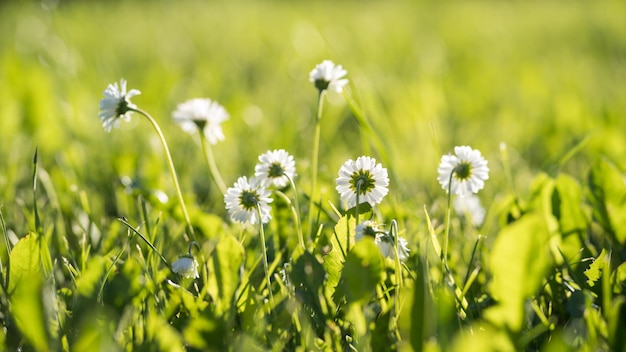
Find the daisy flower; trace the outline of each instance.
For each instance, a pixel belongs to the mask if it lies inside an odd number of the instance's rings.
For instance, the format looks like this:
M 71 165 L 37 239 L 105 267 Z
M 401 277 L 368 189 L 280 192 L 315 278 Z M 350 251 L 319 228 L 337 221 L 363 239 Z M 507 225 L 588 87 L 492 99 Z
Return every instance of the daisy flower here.
M 309 80 L 314 83 L 316 88 L 321 91 L 328 89 L 341 93 L 344 86 L 348 83 L 348 79 L 342 79 L 348 72 L 340 65 L 335 65 L 331 60 L 324 60 L 323 62 L 317 65 L 310 73 Z
M 384 257 L 395 259 L 394 249 L 394 245 L 392 239 L 387 233 L 378 233 L 376 236 L 375 243 L 378 247 Z M 409 257 L 408 241 L 402 237 L 398 237 L 398 256 L 400 260 L 404 260 Z
M 228 189 L 224 197 L 226 207 L 233 221 L 243 223 L 257 224 L 259 221 L 258 217 L 257 204 L 259 205 L 261 214 L 261 223 L 267 223 L 271 219 L 269 202 L 271 204 L 270 191 L 265 188 L 258 179 L 253 177 L 249 179 L 243 176 L 236 181 L 233 187 Z
M 358 241 L 366 236 L 369 236 L 376 239 L 377 234 L 381 233 L 382 231 L 379 226 L 375 221 L 367 220 L 356 226 L 355 232 L 355 240 Z
M 479 198 L 475 195 L 471 194 L 471 195 L 463 197 L 459 196 L 455 198 L 453 204 L 456 212 L 468 216 L 471 220 L 472 225 L 476 227 L 480 226 L 483 222 L 485 217 L 485 210 L 482 206 Z
M 142 93 L 138 90 L 134 89 L 127 91 L 126 84 L 126 80 L 122 79 L 121 78 L 119 86 L 117 82 L 108 85 L 104 92 L 104 98 L 100 100 L 100 110 L 99 117 L 102 121 L 102 125 L 107 132 L 110 132 L 113 127 L 118 127 L 120 118 L 129 121 L 130 119 L 131 109 L 137 109 L 136 105 L 131 103 L 130 98 L 131 98 Z
M 487 166 L 488 161 L 484 159 L 479 151 L 467 146 L 455 146 L 455 155 L 450 154 L 442 156 L 438 171 L 439 175 L 438 180 L 442 187 L 444 189 L 460 196 L 467 196 L 478 191 L 484 187 L 484 181 L 488 179 L 489 168 Z M 450 179 L 452 183 L 450 186 Z
M 293 180 L 296 175 L 294 158 L 289 153 L 282 149 L 278 150 L 269 151 L 259 156 L 260 163 L 255 166 L 255 176 L 266 186 L 273 184 L 275 187 L 280 188 L 284 187 L 289 183 L 289 179 Z
M 184 131 L 191 134 L 195 134 L 198 130 L 202 131 L 209 142 L 213 145 L 225 139 L 221 126 L 221 123 L 229 119 L 229 115 L 225 109 L 218 103 L 207 98 L 194 98 L 178 105 L 176 110 L 173 113 L 173 118 L 175 122 L 179 124 Z
M 198 269 L 198 264 L 196 260 L 190 255 L 183 255 L 173 263 L 172 262 L 171 268 L 173 272 L 178 274 L 186 278 L 199 278 Z
M 373 206 L 381 201 L 388 192 L 389 180 L 387 170 L 373 158 L 366 156 L 361 156 L 355 161 L 351 159 L 345 162 L 339 170 L 339 176 L 336 180 L 337 185 L 336 188 L 339 193 L 342 200 L 347 202 L 350 209 L 356 205 L 357 188 L 359 191 L 359 203 L 369 203 Z

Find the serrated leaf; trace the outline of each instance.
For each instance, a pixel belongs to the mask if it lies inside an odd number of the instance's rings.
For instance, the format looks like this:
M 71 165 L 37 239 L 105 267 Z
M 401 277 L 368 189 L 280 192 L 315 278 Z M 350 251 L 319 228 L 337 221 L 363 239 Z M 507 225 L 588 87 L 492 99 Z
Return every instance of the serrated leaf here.
M 8 293 L 10 297 L 11 312 L 18 328 L 35 350 L 44 351 L 48 349 L 42 295 L 43 274 L 41 267 L 41 256 L 39 248 L 39 239 L 36 233 L 29 233 L 18 241 L 9 258 L 10 264 Z
M 623 176 L 614 165 L 610 164 L 607 160 L 601 159 L 595 163 L 590 172 L 588 179 L 590 192 L 589 199 L 592 205 L 593 216 L 608 233 L 610 233 L 614 240 L 621 244 L 626 243 L 626 208 L 626 182 Z
M 593 287 L 600 278 L 602 274 L 602 269 L 604 268 L 605 262 L 604 258 L 606 254 L 605 248 L 603 249 L 600 254 L 589 267 L 584 273 L 587 278 L 587 282 L 590 287 Z
M 341 217 L 335 226 L 334 231 L 329 240 L 331 247 L 329 254 L 324 257 L 324 267 L 327 273 L 327 288 L 330 295 L 334 294 L 334 288 L 338 285 L 345 260 L 348 247 L 355 246 L 355 231 L 356 225 L 355 211 L 358 207 L 354 207 L 346 211 L 345 215 Z M 359 222 L 371 218 L 372 214 L 372 209 L 370 203 L 363 203 L 358 206 L 359 216 Z
M 524 308 L 525 302 L 540 286 L 546 272 L 552 264 L 548 243 L 549 239 L 549 234 L 543 215 L 532 213 L 524 216 L 519 220 L 504 228 L 498 234 L 489 258 L 490 266 L 493 278 L 488 290 L 498 303 L 485 311 L 486 316 L 495 326 L 507 327 L 513 331 L 520 331 L 524 318 Z

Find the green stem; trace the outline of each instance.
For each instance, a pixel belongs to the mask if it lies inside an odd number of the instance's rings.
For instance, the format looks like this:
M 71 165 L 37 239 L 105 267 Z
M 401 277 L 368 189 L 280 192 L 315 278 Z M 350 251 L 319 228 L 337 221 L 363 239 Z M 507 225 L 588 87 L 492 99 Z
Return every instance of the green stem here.
M 125 225 L 142 239 L 154 252 L 158 254 L 162 262 L 168 267 L 169 267 L 169 265 L 167 261 L 164 257 L 150 241 L 142 234 L 135 228 L 131 225 L 128 222 L 125 218 L 119 218 L 117 219 Z
M 285 199 L 287 203 L 291 205 L 292 212 L 296 226 L 296 228 L 299 238 L 299 242 L 302 248 L 306 251 L 306 243 L 304 239 L 300 217 L 300 213 L 298 197 L 296 186 L 291 177 L 285 175 L 289 181 L 290 184 L 294 192 L 294 200 L 292 203 L 289 199 L 284 193 L 278 191 L 276 192 Z
M 399 301 L 400 303 L 400 292 L 403 285 L 402 273 L 401 269 L 402 267 L 400 262 L 398 246 L 400 241 L 398 241 L 399 235 L 398 226 L 395 219 L 391 221 L 390 231 L 390 235 L 392 236 L 394 247 L 395 266 L 396 281 L 398 286 L 395 293 L 394 298 L 394 328 L 397 329 L 400 312 Z
M 274 305 L 273 298 L 273 294 L 271 289 L 271 285 L 269 271 L 268 266 L 269 268 L 267 257 L 267 247 L 266 249 L 264 230 L 261 212 L 260 204 L 257 203 L 257 212 L 259 225 L 262 248 L 264 270 L 265 274 L 265 278 L 267 282 L 267 288 L 269 293 L 270 301 L 270 306 L 273 307 Z
M 227 189 L 217 167 L 212 151 L 211 146 L 207 142 L 206 138 L 201 134 L 200 135 L 201 143 L 203 152 L 207 161 L 211 175 L 218 188 L 223 195 L 225 194 Z
M 157 133 L 162 143 L 175 188 L 187 226 L 187 234 L 185 234 L 185 240 L 188 241 L 195 239 L 194 231 L 188 214 L 181 190 L 176 172 L 167 143 L 163 134 L 159 126 L 154 118 L 150 114 L 143 110 L 138 108 L 128 110 L 136 112 L 146 117 L 152 125 Z
M 449 179 L 448 192 L 447 203 L 447 207 L 445 227 L 444 236 L 443 246 L 443 250 L 441 254 L 442 265 L 444 270 L 448 267 L 447 265 L 448 247 L 449 235 L 451 212 L 451 187 L 453 176 L 456 170 L 456 168 L 452 170 Z
M 316 196 L 318 164 L 319 154 L 319 150 L 321 131 L 321 120 L 323 108 L 323 102 L 325 90 L 319 90 L 317 112 L 315 123 L 315 131 L 313 149 L 311 172 L 311 188 L 309 202 L 309 217 L 308 238 L 311 238 L 313 227 L 313 209 Z

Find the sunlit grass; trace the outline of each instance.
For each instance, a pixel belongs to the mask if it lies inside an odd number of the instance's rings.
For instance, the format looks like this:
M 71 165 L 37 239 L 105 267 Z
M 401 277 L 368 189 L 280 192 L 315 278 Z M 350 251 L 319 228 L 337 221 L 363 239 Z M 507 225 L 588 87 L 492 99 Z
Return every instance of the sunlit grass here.
M 519 349 L 600 348 L 620 346 L 624 305 L 624 210 L 626 38 L 623 3 L 518 3 L 306 2 L 62 2 L 0 4 L 0 210 L 2 215 L 0 340 L 8 349 L 65 350 L 100 344 L 101 348 L 217 349 L 286 349 L 409 348 L 456 349 L 512 348 Z M 199 139 L 182 131 L 171 118 L 179 102 L 206 96 L 224 105 L 231 118 L 222 124 L 226 140 L 210 147 L 216 166 L 228 187 L 241 176 L 252 176 L 260 153 L 283 148 L 296 158 L 297 177 L 272 204 L 272 218 L 260 239 L 258 226 L 242 226 L 231 222 Z M 477 148 L 489 162 L 490 176 L 479 196 L 487 214 L 479 227 L 453 210 L 449 225 L 445 214 L 450 201 L 436 179 L 440 158 L 461 144 Z M 345 209 L 334 187 L 340 165 L 363 154 L 375 157 L 390 173 L 389 195 L 373 209 Z M 156 119 L 168 143 L 183 194 L 178 197 L 160 141 L 147 121 L 137 116 L 109 134 L 101 128 L 97 106 L 106 85 L 122 78 L 143 93 L 132 100 Z M 408 240 L 411 255 L 405 264 L 373 256 L 373 243 L 344 243 L 346 234 L 354 236 L 355 210 L 359 221 L 373 216 L 386 229 Z M 343 93 L 325 93 L 320 131 L 319 164 L 312 160 L 319 94 L 307 75 L 324 58 L 342 64 L 350 81 Z M 191 251 L 200 264 L 200 279 L 182 279 L 165 266 L 189 250 L 184 238 L 186 217 L 178 205 L 183 195 L 200 249 Z M 449 229 L 448 272 L 441 267 L 441 243 Z M 36 321 L 29 332 L 19 319 L 30 304 Z M 19 276 L 33 275 L 32 287 L 16 286 Z

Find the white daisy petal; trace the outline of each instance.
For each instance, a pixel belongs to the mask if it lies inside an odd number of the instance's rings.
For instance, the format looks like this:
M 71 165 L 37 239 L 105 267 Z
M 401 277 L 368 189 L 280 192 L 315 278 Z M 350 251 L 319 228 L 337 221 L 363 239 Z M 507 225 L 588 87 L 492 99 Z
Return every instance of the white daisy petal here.
M 253 177 L 249 179 L 245 176 L 239 178 L 232 187 L 228 189 L 224 197 L 226 207 L 233 221 L 243 223 L 255 224 L 259 222 L 257 203 L 260 209 L 262 223 L 267 223 L 271 218 L 269 203 L 273 201 L 270 197 L 270 191 L 266 189 L 260 181 Z
M 358 182 L 361 181 L 359 200 L 360 203 L 368 203 L 373 206 L 381 202 L 388 192 L 389 180 L 387 170 L 377 163 L 375 159 L 367 156 L 361 156 L 355 161 L 351 159 L 345 162 L 338 172 L 338 177 L 336 180 L 336 188 L 342 200 L 347 203 L 349 208 L 356 206 L 356 195 Z
M 395 259 L 394 246 L 392 239 L 387 233 L 378 233 L 375 239 L 375 243 L 378 247 L 384 257 L 387 257 L 391 259 Z M 398 256 L 401 261 L 405 260 L 409 256 L 408 241 L 402 237 L 398 237 Z
M 484 181 L 488 179 L 489 168 L 487 167 L 488 162 L 484 159 L 479 151 L 467 146 L 456 146 L 454 149 L 456 155 L 443 155 L 438 170 L 438 180 L 442 187 L 444 189 L 460 196 L 468 196 L 481 190 L 484 186 Z M 453 182 L 450 186 L 450 180 Z
M 185 132 L 193 134 L 201 130 L 209 142 L 214 145 L 225 139 L 221 126 L 221 123 L 229 119 L 229 116 L 225 109 L 218 103 L 207 98 L 195 98 L 179 104 L 173 114 L 174 121 L 178 123 Z
M 289 184 L 289 179 L 293 180 L 296 175 L 295 162 L 293 157 L 283 149 L 266 152 L 258 157 L 260 163 L 255 166 L 255 177 L 261 181 L 266 187 L 272 185 L 278 188 L 284 187 Z
M 188 255 L 182 256 L 173 263 L 172 262 L 171 269 L 172 271 L 186 278 L 199 278 L 198 269 L 198 264 L 196 260 L 192 257 Z
M 485 217 L 485 210 L 482 206 L 479 199 L 476 195 L 472 194 L 464 197 L 459 196 L 455 197 L 453 204 L 456 212 L 463 215 L 471 221 L 472 225 L 476 227 L 480 226 L 483 222 Z
M 310 73 L 309 78 L 320 91 L 328 89 L 341 93 L 344 86 L 348 84 L 348 79 L 342 78 L 348 72 L 340 65 L 335 65 L 331 60 L 324 60 L 323 62 L 317 65 Z
M 119 126 L 119 120 L 123 119 L 127 121 L 130 120 L 131 109 L 136 109 L 137 107 L 129 99 L 142 93 L 139 90 L 133 89 L 127 92 L 126 89 L 126 81 L 121 78 L 119 86 L 117 82 L 108 85 L 104 92 L 104 98 L 100 100 L 100 107 L 99 118 L 101 119 L 103 127 L 107 132 L 110 132 L 112 128 Z

